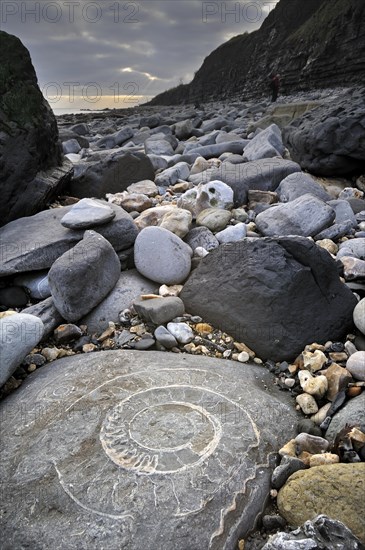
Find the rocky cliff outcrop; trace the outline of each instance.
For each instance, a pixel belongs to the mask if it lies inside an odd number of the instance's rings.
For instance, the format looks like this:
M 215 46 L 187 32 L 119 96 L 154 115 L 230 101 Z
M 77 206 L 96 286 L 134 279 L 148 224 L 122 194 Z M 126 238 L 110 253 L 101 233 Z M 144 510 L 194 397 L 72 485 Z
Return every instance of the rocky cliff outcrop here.
M 363 77 L 365 70 L 365 3 L 358 0 L 281 0 L 264 21 L 260 29 L 252 33 L 239 35 L 233 38 L 216 49 L 206 58 L 190 84 L 182 85 L 158 95 L 151 101 L 152 105 L 185 103 L 227 98 L 236 95 L 242 98 L 256 97 L 268 93 L 268 76 L 273 70 L 281 73 L 282 91 L 289 93 L 302 90 L 363 83 Z
M 1 194 L 0 215 L 1 225 L 20 217 L 33 214 L 43 208 L 47 202 L 58 192 L 72 172 L 72 166 L 68 161 L 62 162 L 61 148 L 58 139 L 58 132 L 56 119 L 48 103 L 43 96 L 38 86 L 36 74 L 28 51 L 19 39 L 0 30 L 0 186 Z

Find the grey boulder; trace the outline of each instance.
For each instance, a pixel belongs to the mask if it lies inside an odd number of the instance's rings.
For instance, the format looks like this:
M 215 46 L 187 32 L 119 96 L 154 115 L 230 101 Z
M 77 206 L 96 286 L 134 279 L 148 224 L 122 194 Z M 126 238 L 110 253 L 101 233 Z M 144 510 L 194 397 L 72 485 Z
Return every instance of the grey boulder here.
M 277 390 L 268 371 L 253 364 L 237 367 L 237 363 L 210 358 L 147 351 L 143 352 L 121 350 L 79 355 L 55 361 L 50 368 L 39 369 L 28 377 L 20 388 L 0 404 L 2 436 L 0 446 L 0 475 L 3 482 L 1 527 L 6 549 L 26 547 L 61 550 L 101 548 L 139 550 L 148 542 L 148 548 L 163 550 L 187 550 L 213 548 L 231 550 L 236 548 L 238 538 L 246 537 L 264 507 L 270 491 L 270 479 L 277 449 L 295 434 L 296 413 L 293 409 L 290 396 Z
M 135 242 L 134 253 L 135 266 L 140 273 L 149 279 L 156 282 L 169 285 L 178 284 L 184 281 L 190 273 L 192 252 L 191 248 L 176 235 L 168 230 L 160 227 L 146 227 L 139 233 Z
M 282 180 L 276 190 L 277 193 L 281 202 L 287 202 L 292 201 L 301 196 L 309 193 L 326 202 L 327 201 L 331 200 L 330 195 L 325 191 L 323 187 L 307 174 L 298 171 L 297 173 L 291 174 Z
M 39 343 L 43 336 L 44 332 L 44 327 L 42 321 L 33 315 L 22 313 L 13 314 L 0 319 L 0 386 L 2 386 L 14 372 L 21 363 L 25 356 Z
M 336 264 L 326 250 L 320 248 L 306 237 L 283 237 L 278 239 L 266 238 L 257 239 L 246 238 L 235 243 L 225 244 L 211 251 L 191 274 L 180 294 L 187 312 L 201 317 L 250 347 L 263 359 L 284 360 L 295 358 L 307 344 L 314 342 L 323 343 L 327 341 L 341 338 L 352 325 L 352 313 L 357 301 L 352 292 L 339 279 Z
M 64 320 L 62 316 L 57 309 L 54 304 L 53 298 L 51 296 L 23 310 L 22 313 L 24 313 L 38 317 L 43 323 L 44 327 L 44 339 L 53 332 L 55 328 L 64 322 Z
M 122 128 L 116 132 L 105 136 L 96 141 L 96 146 L 101 149 L 111 149 L 115 147 L 120 146 L 129 139 L 133 137 L 133 130 L 128 126 Z
M 66 321 L 75 322 L 88 313 L 101 302 L 117 283 L 120 273 L 120 263 L 117 255 L 110 243 L 99 234 L 87 229 L 83 238 L 71 251 L 67 252 L 55 261 L 48 274 L 49 284 L 55 306 Z
M 82 199 L 71 208 L 60 221 L 63 226 L 70 229 L 83 229 L 103 225 L 111 221 L 115 217 L 116 213 L 108 204 L 93 199 L 86 198 Z
M 258 229 L 263 235 L 268 236 L 298 235 L 307 237 L 315 235 L 331 225 L 335 218 L 335 214 L 334 210 L 320 199 L 310 194 L 305 194 L 288 203 L 275 205 L 258 214 L 255 220 L 256 225 Z
M 245 147 L 243 156 L 245 160 L 250 161 L 266 158 L 270 158 L 283 155 L 285 148 L 282 141 L 281 130 L 276 124 L 273 124 L 256 134 Z

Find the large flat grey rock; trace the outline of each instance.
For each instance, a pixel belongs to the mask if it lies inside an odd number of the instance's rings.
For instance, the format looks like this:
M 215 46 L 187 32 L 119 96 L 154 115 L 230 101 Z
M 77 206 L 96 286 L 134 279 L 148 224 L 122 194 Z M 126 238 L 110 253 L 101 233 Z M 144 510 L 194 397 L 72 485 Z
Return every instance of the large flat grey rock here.
M 270 373 L 261 367 L 202 357 L 155 352 L 109 351 L 61 359 L 29 376 L 19 390 L 0 404 L 2 420 L 2 440 L 0 448 L 0 473 L 2 481 L 2 550 L 29 548 L 62 550 L 99 548 L 139 550 L 147 545 L 152 550 L 170 550 L 235 549 L 238 537 L 243 537 L 252 526 L 268 495 L 275 451 L 295 434 L 296 415 L 290 397 L 274 388 Z

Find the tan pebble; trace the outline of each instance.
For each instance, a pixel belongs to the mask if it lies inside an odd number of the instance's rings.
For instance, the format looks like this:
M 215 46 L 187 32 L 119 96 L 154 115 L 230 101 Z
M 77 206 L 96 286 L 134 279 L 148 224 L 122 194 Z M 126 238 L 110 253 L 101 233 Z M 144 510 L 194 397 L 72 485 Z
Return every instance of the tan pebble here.
M 322 397 L 326 393 L 328 386 L 327 378 L 323 375 L 321 375 L 314 377 L 312 375 L 309 371 L 305 370 L 301 370 L 298 375 L 302 389 L 307 393 L 314 395 L 318 397 Z
M 221 352 L 217 351 L 215 353 L 215 357 L 220 358 L 224 357 L 223 356 L 223 354 Z
M 280 456 L 291 456 L 295 457 L 296 455 L 296 443 L 295 439 L 292 439 L 286 443 L 278 452 Z
M 309 466 L 311 467 L 320 466 L 328 464 L 334 464 L 339 462 L 339 456 L 335 454 L 331 453 L 323 453 L 319 454 L 312 454 L 309 460 Z
M 308 370 L 313 373 L 321 369 L 327 361 L 327 359 L 323 351 L 316 349 L 313 353 L 309 351 L 304 351 L 302 354 L 303 358 L 304 368 Z
M 319 425 L 323 422 L 327 415 L 327 413 L 330 407 L 331 407 L 331 403 L 327 403 L 319 409 L 317 413 L 310 417 L 310 419 L 318 425 Z
M 349 433 L 349 435 L 350 439 L 359 443 L 365 444 L 365 433 L 358 428 L 356 427 L 354 427 Z
M 275 489 L 271 489 L 270 491 L 270 495 L 272 498 L 276 498 L 278 494 L 278 491 Z
M 162 285 L 159 289 L 159 295 L 163 297 L 178 297 L 183 287 L 183 285 L 173 285 L 169 286 L 165 285 Z
M 130 333 L 139 335 L 137 336 L 142 336 L 146 331 L 146 329 L 144 325 L 142 324 L 133 326 L 129 329 Z
M 189 353 L 194 353 L 195 349 L 196 351 L 196 347 L 193 343 L 189 343 L 185 345 L 184 346 L 184 350 Z
M 89 353 L 97 349 L 97 346 L 91 343 L 90 343 L 83 345 L 82 350 L 85 353 Z
M 258 358 L 259 357 L 254 357 L 253 361 L 255 362 L 253 363 L 259 364 L 263 364 L 263 363 L 262 359 Z
M 247 352 L 243 351 L 238 356 L 237 360 L 242 363 L 249 361 L 249 354 Z
M 334 255 L 337 254 L 338 250 L 338 246 L 330 239 L 324 239 L 316 241 L 316 244 L 322 248 L 326 249 L 329 253 Z
M 327 370 L 325 374 L 328 382 L 328 387 L 326 397 L 329 401 L 333 400 L 342 388 L 346 388 L 349 382 L 351 382 L 352 378 L 351 374 L 346 368 L 341 366 L 334 362 Z
M 58 348 L 55 347 L 51 348 L 47 347 L 42 349 L 41 353 L 48 361 L 52 361 L 58 358 L 60 351 Z
M 115 346 L 115 341 L 113 339 L 109 338 L 102 342 L 101 347 L 103 349 L 113 349 Z
M 298 365 L 292 364 L 290 366 L 289 364 L 288 370 L 290 373 L 291 374 L 296 374 L 298 370 Z
M 238 542 L 238 550 L 244 550 L 245 546 L 245 541 L 242 539 L 241 538 Z
M 110 327 L 107 329 L 97 338 L 98 342 L 102 342 L 107 339 L 114 335 L 115 331 L 115 324 L 114 327 Z
M 162 298 L 162 296 L 161 295 L 151 294 L 144 294 L 146 295 L 142 295 L 139 297 L 143 300 L 148 300 L 158 298 Z
M 246 352 L 250 355 L 249 356 L 253 358 L 255 356 L 255 352 L 243 343 L 238 342 L 234 342 L 234 347 L 240 352 Z
M 305 347 L 305 351 L 311 351 L 316 350 L 325 351 L 325 346 L 321 344 L 315 342 L 306 346 Z
M 198 333 L 203 335 L 208 334 L 213 332 L 213 327 L 210 325 L 206 323 L 197 323 L 194 328 Z
M 232 356 L 232 360 L 237 361 L 238 361 L 238 358 L 239 354 L 237 353 L 233 353 Z
M 304 394 L 301 394 L 296 397 L 296 401 L 305 415 L 313 414 L 317 412 L 318 410 L 318 406 L 313 396 L 307 393 L 302 393 Z
M 27 370 L 29 371 L 27 372 L 32 372 L 36 370 L 36 368 L 37 368 L 35 364 L 33 364 L 33 363 L 29 365 Z
M 349 387 L 346 393 L 348 397 L 355 397 L 359 395 L 362 391 L 362 387 L 356 386 L 351 386 L 353 387 Z

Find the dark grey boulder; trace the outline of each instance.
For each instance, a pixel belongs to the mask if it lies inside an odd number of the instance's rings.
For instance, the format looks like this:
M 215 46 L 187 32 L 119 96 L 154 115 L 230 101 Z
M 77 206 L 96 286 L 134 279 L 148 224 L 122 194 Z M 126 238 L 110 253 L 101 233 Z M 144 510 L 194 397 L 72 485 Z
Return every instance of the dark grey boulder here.
M 270 491 L 270 479 L 277 449 L 294 435 L 297 418 L 289 396 L 275 388 L 271 374 L 261 367 L 209 358 L 149 351 L 141 352 L 122 350 L 79 355 L 59 360 L 31 374 L 19 389 L 0 404 L 1 425 L 0 472 L 2 483 L 2 513 L 0 523 L 4 550 L 24 547 L 61 550 L 102 548 L 140 550 L 147 544 L 153 550 L 236 550 L 238 539 L 246 536 L 263 510 Z
M 364 550 L 365 546 L 352 532 L 352 531 L 341 522 L 337 520 L 332 519 L 325 515 L 320 515 L 312 520 L 306 521 L 303 526 L 291 532 L 280 532 L 272 536 L 269 540 L 262 548 L 262 550 L 327 550 L 331 549 L 346 550 Z
M 1 192 L 0 215 L 0 226 L 20 217 L 32 215 L 42 209 L 66 185 L 72 174 L 72 165 L 66 160 L 62 165 L 62 151 L 58 136 L 57 122 L 52 110 L 40 91 L 37 81 L 37 77 L 28 51 L 18 38 L 0 30 L 0 64 L 1 68 L 0 91 L 0 156 L 1 160 L 0 181 Z
M 285 148 L 283 145 L 281 131 L 279 127 L 275 124 L 272 124 L 263 130 L 258 132 L 248 143 L 245 147 L 243 156 L 245 160 L 252 161 L 264 158 L 270 158 L 283 155 Z
M 326 250 L 320 248 L 307 238 L 299 237 L 283 237 L 278 239 L 266 238 L 257 239 L 246 238 L 239 242 L 222 245 L 200 261 L 199 266 L 194 270 L 185 284 L 180 296 L 188 313 L 201 316 L 204 320 L 222 329 L 251 348 L 263 359 L 283 360 L 295 358 L 307 344 L 314 342 L 324 343 L 328 340 L 340 339 L 352 325 L 352 313 L 357 301 L 347 286 L 340 282 L 336 264 Z
M 247 196 L 248 190 L 252 190 L 275 191 L 282 180 L 290 174 L 301 171 L 300 166 L 294 162 L 277 158 L 270 158 L 239 164 L 223 163 L 220 167 L 212 170 L 208 170 L 204 173 L 188 178 L 194 182 L 194 177 L 197 183 L 207 183 L 213 180 L 219 180 L 230 185 L 234 192 L 235 207 L 247 203 Z
M 303 195 L 309 193 L 326 202 L 331 200 L 330 195 L 325 191 L 323 187 L 307 174 L 301 172 L 297 172 L 286 177 L 279 185 L 276 190 L 277 193 L 281 202 L 287 202 L 292 201 Z
M 365 166 L 365 89 L 353 91 L 351 95 L 347 92 L 330 103 L 326 103 L 306 113 L 301 117 L 296 119 L 283 129 L 283 138 L 294 160 L 300 164 L 303 170 L 307 170 L 314 174 L 329 176 L 350 175 L 354 173 L 363 173 Z
M 335 224 L 341 224 L 350 221 L 353 228 L 357 227 L 357 222 L 356 217 L 353 211 L 349 202 L 345 200 L 341 200 L 337 199 L 338 200 L 331 200 L 327 203 L 334 209 L 336 215 L 335 220 Z
M 48 274 L 48 278 L 54 304 L 65 320 L 72 322 L 76 321 L 88 313 L 101 302 L 113 288 L 117 282 L 120 274 L 120 264 L 118 256 L 110 243 L 99 234 L 90 230 L 86 230 L 83 239 L 54 262 Z
M 111 291 L 93 310 L 80 320 L 80 324 L 87 325 L 89 333 L 100 333 L 107 328 L 110 320 L 115 323 L 119 323 L 119 313 L 131 306 L 134 300 L 142 294 L 146 294 L 155 293 L 158 289 L 158 285 L 139 274 L 136 269 L 121 272 L 118 282 Z
M 60 222 L 64 215 L 71 210 L 72 206 L 57 208 L 41 212 L 33 216 L 19 219 L 12 222 L 0 229 L 0 277 L 12 274 L 49 268 L 57 258 L 70 249 L 83 238 L 84 230 L 73 230 L 63 227 Z M 98 226 L 95 230 L 109 241 L 116 251 L 125 250 L 132 246 L 136 238 L 138 231 L 131 216 L 117 205 L 104 202 L 102 204 L 107 204 L 115 211 L 116 215 L 112 221 L 102 226 Z
M 195 148 L 191 148 L 187 151 L 183 151 L 191 154 L 198 154 L 202 157 L 206 159 L 215 158 L 227 152 L 238 154 L 242 154 L 245 147 L 248 143 L 248 140 L 241 139 L 236 141 L 228 141 L 223 143 L 201 146 Z
M 108 193 L 115 193 L 124 191 L 130 184 L 145 180 L 154 180 L 155 174 L 151 161 L 145 154 L 138 152 L 117 151 L 103 156 L 101 160 L 79 163 L 76 167 L 75 175 L 70 184 L 70 195 L 81 198 L 90 197 L 102 198 Z
M 96 142 L 96 146 L 101 149 L 111 149 L 115 147 L 120 146 L 129 139 L 133 137 L 133 130 L 129 126 L 125 126 L 116 132 L 105 136 L 101 138 Z
M 266 236 L 276 236 L 289 235 L 314 236 L 331 225 L 335 218 L 335 211 L 328 205 L 320 199 L 310 194 L 305 194 L 288 203 L 275 205 L 258 214 L 255 220 L 256 226 L 261 233 Z

